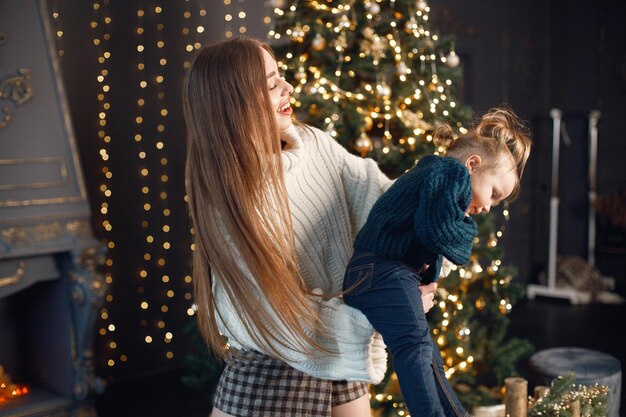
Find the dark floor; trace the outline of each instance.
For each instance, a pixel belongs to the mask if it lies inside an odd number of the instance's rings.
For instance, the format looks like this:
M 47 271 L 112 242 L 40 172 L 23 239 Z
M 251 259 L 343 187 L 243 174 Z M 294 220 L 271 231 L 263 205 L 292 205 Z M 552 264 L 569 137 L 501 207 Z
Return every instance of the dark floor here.
M 572 305 L 564 301 L 540 298 L 533 300 L 522 300 L 514 307 L 511 317 L 510 335 L 527 339 L 539 350 L 546 348 L 567 346 L 588 348 L 605 352 L 618 358 L 622 364 L 626 363 L 626 304 L 614 305 Z M 180 381 L 183 370 L 169 374 L 163 374 L 140 380 L 113 384 L 108 387 L 105 393 L 94 399 L 95 415 L 81 414 L 90 417 L 208 417 L 211 405 L 211 392 L 196 392 L 184 386 Z M 622 388 L 621 416 L 626 416 L 626 399 Z M 521 363 L 519 370 L 526 377 L 526 363 Z
M 181 383 L 181 378 L 186 373 L 182 370 L 166 374 L 158 375 L 144 380 L 132 381 L 111 385 L 106 392 L 94 400 L 94 407 L 98 417 L 208 417 L 212 406 L 212 391 L 201 392 L 191 389 Z
M 601 304 L 571 305 L 568 301 L 543 298 L 538 298 L 534 300 L 522 300 L 513 308 L 509 330 L 510 335 L 527 339 L 534 344 L 536 351 L 554 347 L 580 347 L 600 351 L 613 356 L 621 362 L 623 374 L 626 363 L 626 303 L 618 304 Z M 622 380 L 620 416 L 626 416 L 626 394 Z M 528 378 L 527 360 L 518 368 L 523 377 Z

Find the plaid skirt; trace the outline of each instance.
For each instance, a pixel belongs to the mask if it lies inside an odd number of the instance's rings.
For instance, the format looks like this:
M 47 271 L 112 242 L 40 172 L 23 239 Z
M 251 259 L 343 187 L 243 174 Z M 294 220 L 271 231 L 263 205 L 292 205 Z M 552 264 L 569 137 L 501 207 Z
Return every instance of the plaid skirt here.
M 347 403 L 361 397 L 369 392 L 369 384 L 364 382 L 324 380 L 307 375 L 274 358 L 253 350 L 244 350 L 229 359 L 219 381 L 214 399 L 214 407 L 224 412 L 237 417 L 265 416 L 298 417 L 318 417 L 331 416 L 331 407 Z

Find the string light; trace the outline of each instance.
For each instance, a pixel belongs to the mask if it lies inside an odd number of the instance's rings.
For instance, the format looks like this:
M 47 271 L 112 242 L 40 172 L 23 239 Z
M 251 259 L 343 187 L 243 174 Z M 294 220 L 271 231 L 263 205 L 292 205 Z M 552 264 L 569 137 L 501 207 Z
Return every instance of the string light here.
M 331 6 L 319 1 L 310 1 L 300 4 L 296 0 L 287 11 L 291 19 L 285 19 L 285 12 L 283 8 L 274 7 L 275 20 L 295 22 L 281 31 L 274 22 L 268 34 L 269 38 L 280 39 L 282 35 L 289 35 L 294 42 L 304 43 L 311 32 L 307 25 L 302 25 L 294 16 L 298 7 L 308 7 L 321 18 L 321 25 L 333 33 L 331 45 L 338 53 L 337 66 L 334 72 L 336 77 L 333 81 L 321 75 L 319 69 L 312 66 L 304 67 L 301 57 L 293 56 L 283 63 L 283 68 L 295 72 L 298 83 L 296 93 L 319 95 L 322 100 L 336 102 L 369 103 L 379 100 L 379 108 L 371 112 L 372 119 L 380 118 L 376 125 L 383 129 L 381 137 L 382 143 L 374 143 L 374 147 L 382 150 L 383 154 L 414 152 L 419 141 L 428 142 L 426 133 L 434 127 L 429 120 L 440 115 L 452 120 L 452 126 L 457 128 L 457 135 L 464 133 L 462 125 L 456 120 L 455 103 L 449 100 L 451 81 L 438 79 L 436 63 L 437 58 L 434 52 L 421 53 L 417 48 L 408 49 L 407 56 L 400 42 L 401 37 L 393 19 L 389 23 L 387 30 L 382 25 L 366 27 L 356 38 L 365 38 L 360 41 L 361 53 L 357 56 L 343 57 L 347 35 L 357 29 L 350 17 L 352 12 L 350 5 Z M 339 86 L 344 74 L 343 65 L 356 59 L 364 61 L 373 60 L 374 65 L 391 60 L 396 65 L 397 73 L 393 81 L 378 77 L 373 89 L 370 83 L 363 82 L 356 86 L 348 83 L 350 92 Z M 406 30 L 410 33 L 418 34 L 427 51 L 431 51 L 439 37 L 422 27 L 428 19 L 429 6 L 414 11 Z M 399 124 L 414 132 L 410 140 L 405 136 L 393 137 L 390 128 Z M 415 59 L 416 55 L 431 65 L 421 67 L 421 71 L 414 71 L 403 61 Z M 312 48 L 317 49 L 325 47 L 318 27 L 311 42 Z M 369 15 L 381 12 L 378 2 L 370 1 L 365 3 Z M 339 139 L 335 121 L 328 121 L 325 126 L 330 135 Z M 429 104 L 428 109 L 432 116 L 427 116 L 418 111 L 425 101 Z M 416 93 L 400 96 L 400 92 L 409 90 Z M 348 69 L 349 77 L 355 77 L 356 73 Z M 423 83 L 424 78 L 431 80 L 428 84 Z M 296 99 L 295 107 L 302 106 Z M 407 83 L 412 88 L 407 88 L 402 85 Z M 391 8 L 395 8 L 395 2 L 391 2 Z M 333 113 L 338 113 L 338 106 Z
M 183 21 L 183 26 L 181 30 L 183 37 L 183 42 L 186 54 L 186 55 L 183 61 L 183 66 L 186 70 L 190 67 L 191 63 L 191 55 L 194 51 L 194 43 L 197 43 L 193 40 L 199 35 L 198 31 L 192 32 L 191 25 L 191 15 L 192 17 L 191 9 L 189 1 L 185 1 L 182 11 Z M 206 9 L 202 9 L 198 11 L 202 16 L 206 15 Z
M 146 31 L 153 32 L 152 22 L 148 21 L 146 14 L 152 17 L 152 10 L 139 7 L 136 12 L 135 48 L 136 54 L 135 88 L 131 91 L 136 92 L 135 105 L 135 128 L 133 134 L 135 149 L 137 173 L 137 183 L 139 187 L 139 197 L 137 201 L 140 205 L 136 210 L 140 215 L 139 229 L 146 246 L 143 258 L 139 260 L 136 267 L 137 273 L 135 282 L 139 301 L 137 305 L 141 312 L 138 317 L 145 317 L 154 313 L 154 309 L 150 309 L 150 305 L 145 298 L 145 288 L 154 282 L 153 278 L 154 270 L 149 263 L 153 258 L 154 238 L 151 234 L 150 212 L 152 208 L 152 195 L 150 171 L 146 166 L 150 154 L 149 144 L 152 139 L 143 124 L 146 108 L 146 99 L 151 91 L 151 75 L 152 63 L 148 62 L 146 48 L 150 47 L 147 40 Z M 152 340 L 147 319 L 140 319 L 139 324 L 141 331 L 136 333 L 146 344 L 150 344 Z M 154 9 L 155 16 L 159 9 L 157 5 Z
M 158 232 L 161 237 L 158 248 L 161 255 L 156 264 L 162 272 L 160 278 L 165 296 L 171 302 L 175 294 L 171 287 L 172 283 L 165 269 L 165 261 L 169 258 L 171 246 L 170 241 L 170 219 L 171 212 L 169 194 L 169 181 L 166 142 L 167 135 L 166 128 L 169 111 L 165 104 L 165 86 L 168 80 L 163 74 L 167 73 L 167 61 L 164 56 L 163 25 L 161 18 L 157 15 L 157 40 L 156 44 L 159 60 L 154 84 L 157 95 L 158 105 L 156 109 L 158 122 L 156 127 L 154 148 L 155 155 L 159 162 L 158 175 L 160 179 L 159 185 L 158 202 L 160 222 Z M 166 344 L 170 344 L 174 336 L 172 331 L 168 330 L 167 321 L 163 318 L 156 324 L 161 333 L 160 339 Z M 165 353 L 166 359 L 171 360 L 175 356 L 173 350 L 168 348 Z M 196 25 L 196 32 L 199 36 L 204 32 L 204 28 Z
M 233 0 L 222 0 L 225 8 L 225 12 L 224 19 L 226 23 L 225 28 L 224 36 L 227 38 L 232 38 L 235 34 L 234 29 L 234 24 L 238 22 L 238 17 L 235 9 L 232 4 Z
M 176 292 L 170 287 L 172 283 L 166 270 L 168 254 L 171 244 L 168 238 L 171 228 L 168 219 L 170 215 L 168 184 L 168 161 L 166 154 L 165 126 L 169 111 L 164 102 L 168 60 L 165 55 L 164 26 L 162 16 L 164 9 L 159 3 L 148 8 L 136 9 L 135 46 L 135 88 L 131 90 L 135 94 L 133 115 L 135 130 L 129 135 L 135 147 L 137 181 L 139 198 L 126 200 L 128 204 L 138 203 L 137 212 L 141 213 L 138 226 L 146 247 L 143 256 L 138 260 L 133 261 L 136 265 L 136 289 L 138 297 L 137 305 L 140 317 L 149 317 L 155 321 L 154 325 L 145 318 L 138 321 L 142 332 L 136 332 L 144 343 L 154 345 L 157 340 L 169 345 L 175 336 L 164 316 L 170 311 L 168 304 L 176 299 Z M 107 61 L 112 54 L 108 50 L 111 19 L 108 15 L 108 0 L 94 1 L 93 6 L 95 16 L 90 26 L 94 29 L 94 45 L 99 49 L 98 60 L 100 65 L 97 80 L 102 87 L 98 97 L 101 107 L 98 115 L 101 128 L 98 135 L 104 142 L 99 154 L 104 162 L 102 169 L 105 179 L 99 187 L 103 197 L 100 212 L 103 217 L 101 224 L 106 232 L 111 232 L 113 226 L 107 216 L 112 209 L 108 200 L 111 196 L 110 180 L 113 175 L 108 165 L 111 138 L 107 131 L 107 114 L 110 107 L 107 99 L 109 91 Z M 107 337 L 108 357 L 104 359 L 110 368 L 129 360 L 120 341 L 116 339 L 116 325 L 107 305 L 100 314 L 103 324 L 99 331 L 100 336 Z M 114 283 L 111 271 L 115 243 L 108 239 L 109 255 L 105 264 L 109 269 L 106 274 L 106 282 L 110 286 Z M 162 286 L 162 296 L 146 293 L 146 286 Z M 175 357 L 173 350 L 167 347 L 164 356 L 168 361 Z M 155 128 L 148 128 L 147 120 L 157 120 Z M 185 291 L 185 299 L 191 303 L 190 291 Z M 114 301 L 110 293 L 106 299 L 109 306 Z M 185 278 L 185 284 L 190 285 L 192 280 Z M 146 37 L 147 32 L 156 36 Z M 148 294 L 157 299 L 148 299 Z
M 59 7 L 59 0 L 55 0 L 51 3 L 50 7 L 52 18 L 53 25 L 55 30 L 56 49 L 58 57 L 63 57 L 65 53 L 63 44 L 64 29 L 62 23 L 61 15 Z
M 104 358 L 109 366 L 115 366 L 113 352 L 118 347 L 114 339 L 115 325 L 109 313 L 109 307 L 113 301 L 113 296 L 110 289 L 114 282 L 112 271 L 116 249 L 115 241 L 111 238 L 113 227 L 109 214 L 113 208 L 111 199 L 113 191 L 111 186 L 113 175 L 110 165 L 109 155 L 112 139 L 107 124 L 107 119 L 111 106 L 109 99 L 110 87 L 108 61 L 111 57 L 110 48 L 110 30 L 112 21 L 109 8 L 109 0 L 97 0 L 92 3 L 92 18 L 90 25 L 93 36 L 92 42 L 97 52 L 97 70 L 96 81 L 99 87 L 97 96 L 98 108 L 98 140 L 100 144 L 99 152 L 101 161 L 100 172 L 102 176 L 98 188 L 99 210 L 94 213 L 96 226 L 103 238 L 103 242 L 108 248 L 105 261 L 103 266 L 106 286 L 107 286 L 105 300 L 100 312 L 101 326 L 97 333 L 102 337 L 107 337 L 107 345 L 111 350 L 107 352 L 108 358 Z

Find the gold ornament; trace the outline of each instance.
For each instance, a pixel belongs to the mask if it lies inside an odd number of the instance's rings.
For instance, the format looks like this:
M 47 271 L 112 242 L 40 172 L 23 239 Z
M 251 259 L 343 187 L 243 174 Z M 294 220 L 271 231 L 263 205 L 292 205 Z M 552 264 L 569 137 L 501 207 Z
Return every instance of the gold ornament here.
M 424 11 L 427 7 L 427 2 L 422 0 L 418 0 L 416 5 L 419 10 Z
M 396 69 L 398 75 L 406 75 L 407 73 L 408 68 L 406 64 L 402 61 L 401 61 L 397 64 Z
M 411 34 L 415 34 L 418 31 L 419 27 L 417 21 L 415 17 L 411 17 L 407 22 L 405 25 L 405 29 L 407 33 Z
M 352 22 L 348 16 L 344 15 L 342 15 L 339 21 L 338 26 L 340 26 L 346 28 L 346 29 L 351 28 L 352 24 Z
M 403 109 L 401 113 L 400 119 L 406 126 L 415 130 L 418 129 L 422 131 L 426 131 L 433 128 L 432 124 L 429 123 L 423 120 L 423 112 L 414 112 L 408 109 Z
M 380 6 L 377 2 L 373 1 L 371 1 L 366 5 L 367 9 L 371 14 L 376 15 L 380 13 Z
M 372 146 L 372 142 L 365 132 L 362 132 L 355 142 L 355 149 L 362 154 L 360 155 L 364 157 L 366 153 L 371 150 Z
M 364 127 L 365 131 L 369 131 L 372 129 L 373 125 L 373 120 L 370 116 L 366 116 L 364 119 L 365 124 Z
M 456 68 L 460 63 L 460 57 L 456 54 L 454 50 L 452 50 L 446 57 L 446 65 L 451 68 Z
M 326 39 L 320 34 L 316 34 L 311 43 L 311 45 L 312 49 L 316 51 L 320 51 L 324 49 L 326 47 L 327 43 Z
M 501 314 L 505 315 L 511 312 L 511 309 L 512 307 L 509 301 L 509 300 L 504 299 L 502 300 L 501 300 L 498 306 L 499 309 Z
M 391 95 L 391 88 L 386 82 L 382 82 L 379 84 L 377 84 L 376 89 L 377 93 L 384 98 L 389 98 Z
M 304 41 L 305 33 L 303 28 L 299 21 L 294 27 L 291 34 L 291 39 L 296 42 L 301 43 Z
M 371 55 L 375 62 L 386 56 L 385 52 L 388 46 L 386 38 L 378 36 L 375 32 L 373 28 L 369 27 L 365 27 L 362 32 L 364 39 L 360 41 L 360 51 L 366 55 Z
M 348 45 L 347 39 L 344 33 L 341 33 L 332 43 L 332 44 L 335 48 L 338 51 L 342 51 L 346 49 Z

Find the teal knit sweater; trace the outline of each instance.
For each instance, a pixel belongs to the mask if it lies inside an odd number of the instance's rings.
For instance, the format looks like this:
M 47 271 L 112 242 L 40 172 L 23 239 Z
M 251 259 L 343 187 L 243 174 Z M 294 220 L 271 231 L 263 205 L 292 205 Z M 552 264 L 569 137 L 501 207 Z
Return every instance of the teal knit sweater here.
M 366 223 L 357 235 L 354 244 L 354 248 L 374 252 L 381 256 L 402 261 L 415 268 L 420 268 L 425 264 L 431 265 L 422 275 L 424 282 L 436 281 L 439 275 L 443 256 L 459 266 L 468 262 L 477 228 L 476 224 L 472 218 L 465 215 L 472 198 L 469 170 L 459 162 L 452 158 L 430 155 L 423 158 L 409 171 L 398 178 L 395 182 L 377 201 L 371 210 Z

